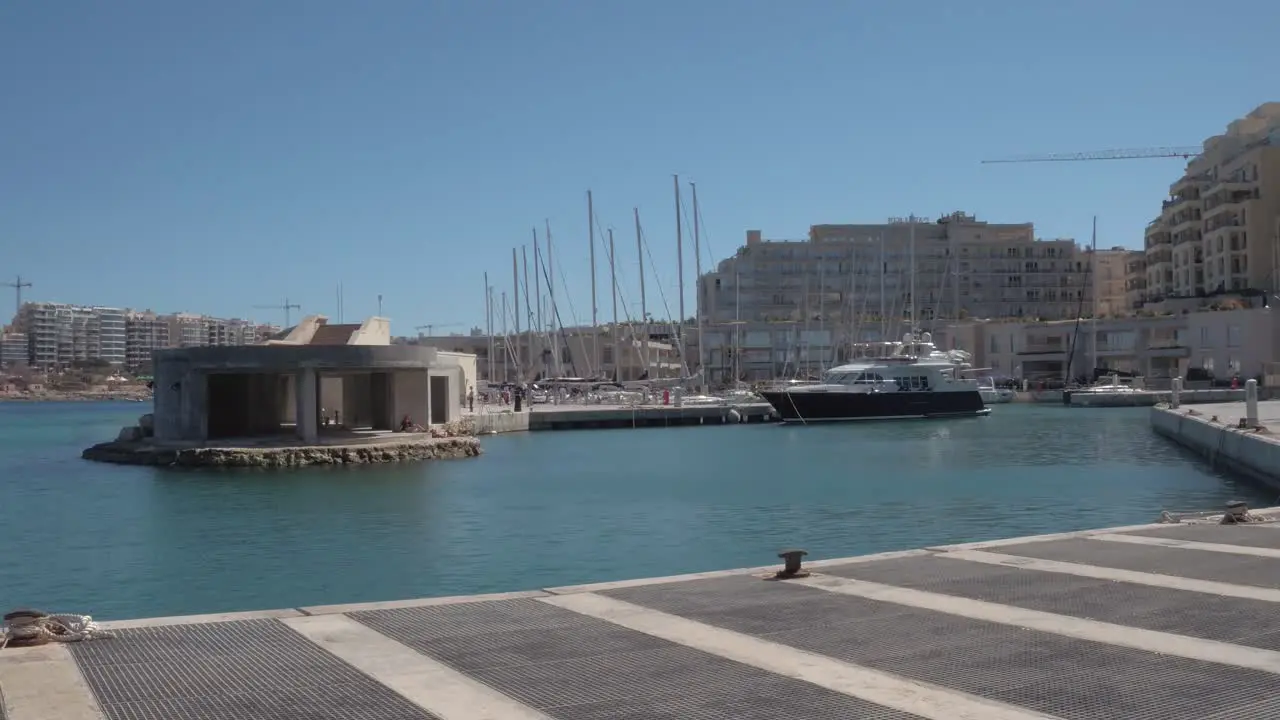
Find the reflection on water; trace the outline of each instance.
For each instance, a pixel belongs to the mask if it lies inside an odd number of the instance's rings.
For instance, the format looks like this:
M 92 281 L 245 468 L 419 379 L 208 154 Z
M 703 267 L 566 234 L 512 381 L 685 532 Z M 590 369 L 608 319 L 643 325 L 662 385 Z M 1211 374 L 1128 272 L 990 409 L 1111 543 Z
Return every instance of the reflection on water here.
M 987 418 L 800 427 L 752 426 L 542 433 L 484 438 L 485 455 L 477 460 L 284 472 L 181 472 L 90 464 L 77 459 L 81 447 L 111 435 L 138 413 L 138 405 L 10 405 L 0 406 L 0 472 L 10 490 L 0 512 L 5 552 L 0 564 L 11 603 L 84 611 L 106 618 L 293 606 L 506 590 L 771 563 L 779 546 L 801 545 L 815 558 L 1152 520 L 1162 508 L 1214 508 L 1237 496 L 1259 505 L 1275 500 L 1212 473 L 1148 430 L 1145 409 L 1089 409 L 1004 405 Z M 32 571 L 25 558 L 39 553 L 48 571 Z

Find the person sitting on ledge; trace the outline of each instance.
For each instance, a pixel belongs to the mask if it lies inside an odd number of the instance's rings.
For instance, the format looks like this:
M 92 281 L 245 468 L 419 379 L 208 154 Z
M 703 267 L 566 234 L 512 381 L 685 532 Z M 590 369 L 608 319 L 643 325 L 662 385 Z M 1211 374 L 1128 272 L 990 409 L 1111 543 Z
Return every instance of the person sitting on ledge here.
M 413 422 L 413 421 L 407 413 L 402 419 L 398 432 L 426 432 L 425 428 Z

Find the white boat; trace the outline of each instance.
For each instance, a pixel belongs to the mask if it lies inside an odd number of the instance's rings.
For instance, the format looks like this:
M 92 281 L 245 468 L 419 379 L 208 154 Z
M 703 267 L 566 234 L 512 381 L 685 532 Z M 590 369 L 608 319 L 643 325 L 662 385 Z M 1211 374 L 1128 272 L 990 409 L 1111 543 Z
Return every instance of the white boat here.
M 988 405 L 1010 403 L 1016 398 L 1016 394 L 1014 390 L 1007 388 L 999 388 L 995 386 L 994 379 L 990 377 L 986 377 L 978 379 L 979 391 L 984 403 Z
M 1128 383 L 1122 382 L 1118 376 L 1113 375 L 1088 387 L 1067 391 L 1064 395 L 1064 402 L 1070 406 L 1081 407 L 1114 407 L 1153 406 L 1159 402 L 1161 394 L 1136 387 L 1133 379 Z

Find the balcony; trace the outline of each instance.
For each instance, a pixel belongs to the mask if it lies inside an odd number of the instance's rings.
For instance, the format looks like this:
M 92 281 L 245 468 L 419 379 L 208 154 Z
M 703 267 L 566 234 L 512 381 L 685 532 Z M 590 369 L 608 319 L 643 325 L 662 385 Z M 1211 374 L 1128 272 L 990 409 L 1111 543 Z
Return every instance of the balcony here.
M 1021 356 L 1032 355 L 1040 356 L 1064 354 L 1068 351 L 1068 347 L 1066 343 L 1060 341 L 1056 342 L 1050 342 L 1042 340 L 1038 341 L 1030 337 L 1021 350 L 1017 354 Z

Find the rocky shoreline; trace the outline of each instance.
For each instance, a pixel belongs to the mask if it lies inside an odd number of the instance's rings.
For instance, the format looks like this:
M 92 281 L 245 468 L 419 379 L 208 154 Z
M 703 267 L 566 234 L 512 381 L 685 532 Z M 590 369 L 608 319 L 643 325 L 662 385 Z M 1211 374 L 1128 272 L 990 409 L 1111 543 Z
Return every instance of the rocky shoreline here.
M 74 392 L 46 391 L 35 393 L 26 392 L 14 393 L 0 393 L 0 402 L 92 402 L 115 401 L 139 401 L 150 402 L 152 398 L 151 390 L 142 389 L 138 391 L 93 392 Z
M 293 468 L 318 465 L 342 465 L 384 463 L 476 457 L 481 454 L 480 442 L 474 437 L 442 437 L 417 436 L 412 439 L 346 445 L 242 447 L 168 447 L 147 440 L 119 440 L 97 444 L 83 451 L 82 459 L 116 464 L 179 467 L 270 468 Z

